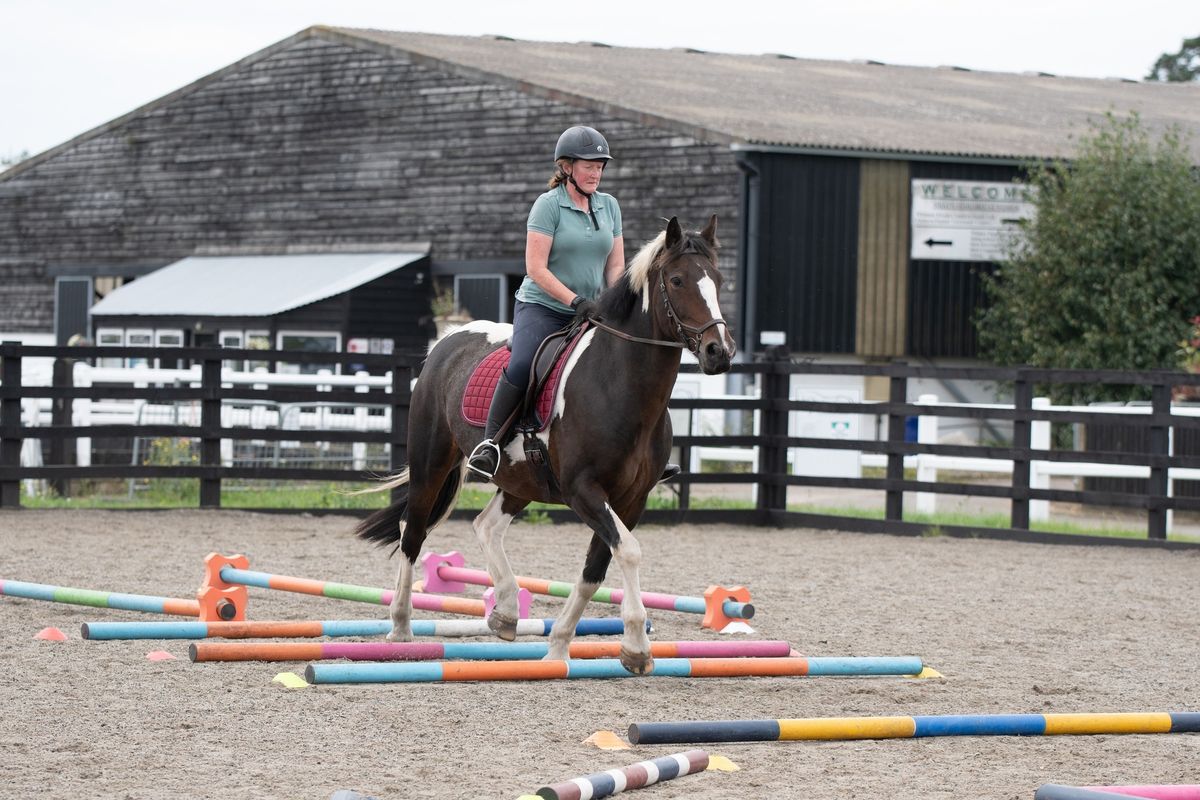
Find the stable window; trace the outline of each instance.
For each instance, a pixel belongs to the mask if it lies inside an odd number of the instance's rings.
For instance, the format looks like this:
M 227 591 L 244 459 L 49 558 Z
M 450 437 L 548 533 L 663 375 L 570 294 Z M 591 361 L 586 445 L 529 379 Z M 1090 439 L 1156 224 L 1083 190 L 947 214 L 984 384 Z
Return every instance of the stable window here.
M 244 345 L 245 349 L 254 350 L 267 350 L 271 349 L 271 341 L 270 334 L 266 331 L 247 331 Z M 245 364 L 246 371 L 253 372 L 259 369 L 270 371 L 270 363 L 265 360 L 248 360 Z
M 485 275 L 455 275 L 454 280 L 454 301 L 456 309 L 466 312 L 473 319 L 508 322 L 507 279 L 503 274 L 487 274 Z
M 155 347 L 182 348 L 185 341 L 182 329 L 155 330 Z M 178 369 L 182 367 L 180 360 L 176 358 L 156 359 L 156 366 L 171 369 Z
M 341 337 L 339 333 L 303 331 L 279 331 L 277 339 L 277 350 L 313 353 L 335 353 L 340 351 Z M 282 373 L 301 374 L 316 374 L 322 370 L 330 370 L 335 374 L 341 371 L 339 365 L 326 363 L 292 364 L 280 362 L 277 370 Z
M 111 346 L 120 347 L 124 345 L 124 329 L 100 328 L 96 331 L 97 346 Z M 122 357 L 104 357 L 97 360 L 97 366 L 108 368 L 120 368 L 124 365 Z
M 244 335 L 242 331 L 229 331 L 223 330 L 218 332 L 218 342 L 220 347 L 224 349 L 241 349 L 244 344 Z M 232 359 L 222 361 L 223 368 L 235 371 L 243 371 L 245 368 L 245 361 L 238 359 Z
M 145 329 L 131 329 L 126 332 L 126 343 L 128 347 L 150 347 L 154 346 L 154 331 Z M 149 365 L 149 359 L 146 357 L 132 357 L 127 360 L 126 366 L 130 368 L 140 367 Z

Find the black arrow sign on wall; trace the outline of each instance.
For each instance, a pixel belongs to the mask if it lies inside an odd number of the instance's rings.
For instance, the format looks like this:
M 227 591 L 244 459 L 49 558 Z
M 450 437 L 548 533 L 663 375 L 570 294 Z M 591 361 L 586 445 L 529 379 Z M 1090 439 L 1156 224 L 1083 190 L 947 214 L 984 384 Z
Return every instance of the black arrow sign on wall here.
M 949 240 L 936 240 L 932 238 L 928 238 L 924 243 L 929 247 L 940 246 L 950 246 L 954 243 Z

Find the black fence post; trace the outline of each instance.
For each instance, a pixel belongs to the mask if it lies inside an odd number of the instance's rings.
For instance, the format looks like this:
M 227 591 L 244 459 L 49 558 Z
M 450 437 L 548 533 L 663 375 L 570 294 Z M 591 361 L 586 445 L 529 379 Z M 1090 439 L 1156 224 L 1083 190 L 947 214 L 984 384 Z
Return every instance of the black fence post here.
M 221 466 L 220 445 L 221 411 L 222 403 L 220 394 L 221 384 L 221 361 L 219 357 L 205 356 L 201 364 L 202 390 L 200 430 L 201 436 L 201 465 L 219 471 L 212 477 L 201 477 L 200 482 L 200 508 L 219 508 L 221 504 L 221 480 L 219 473 Z
M 19 342 L 8 341 L 3 343 L 4 349 L 0 363 L 0 414 L 0 429 L 17 431 L 15 436 L 0 433 L 0 467 L 16 469 L 20 468 L 20 457 L 23 441 L 20 437 L 22 364 L 17 346 Z M 0 479 L 0 508 L 20 508 L 20 478 L 14 477 Z
M 782 368 L 791 358 L 783 347 L 771 347 L 766 350 L 767 361 L 764 365 L 760 433 L 762 440 L 759 453 L 759 472 L 764 478 L 759 484 L 757 509 L 762 517 L 768 520 L 773 512 L 787 510 L 787 483 L 783 480 L 787 475 L 787 447 L 781 440 L 788 436 L 788 409 L 780 407 L 789 400 L 790 374 Z
M 1151 456 L 1163 458 L 1169 456 L 1169 417 L 1171 413 L 1171 386 L 1161 383 L 1155 383 L 1152 387 L 1152 397 L 1151 410 L 1153 421 L 1149 430 L 1149 448 Z M 1147 485 L 1148 519 L 1148 538 L 1153 539 L 1167 539 L 1167 509 L 1163 504 L 1168 496 L 1168 468 L 1165 463 L 1161 466 L 1151 466 L 1149 481 Z
M 1012 494 L 1010 524 L 1010 528 L 1028 530 L 1030 523 L 1029 495 L 1031 466 L 1029 454 L 1022 456 L 1014 453 L 1013 462 L 1011 490 Z M 1018 372 L 1014 386 L 1014 410 L 1016 414 L 1013 424 L 1013 450 L 1030 451 L 1032 444 L 1032 429 L 1029 415 L 1032 409 L 1033 386 L 1023 372 Z
M 50 441 L 49 449 L 50 463 L 57 465 L 73 465 L 75 461 L 76 439 L 55 438 Z M 56 388 L 67 388 L 73 386 L 74 359 L 58 358 L 53 362 L 52 375 L 52 385 Z M 73 399 L 69 397 L 53 399 L 51 405 L 51 424 L 55 426 L 70 426 L 73 422 Z M 70 497 L 70 481 L 62 478 L 49 481 L 50 488 L 61 497 Z
M 898 488 L 887 488 L 885 492 L 885 520 L 903 521 L 903 490 Z M 898 448 L 888 447 L 885 477 L 887 481 L 902 481 L 904 477 L 904 454 Z M 905 442 L 906 417 L 902 414 L 889 412 L 887 416 L 887 440 L 890 446 Z M 889 404 L 904 404 L 907 400 L 907 377 L 900 375 L 891 375 L 889 379 Z
M 391 426 L 389 442 L 390 446 L 390 469 L 393 474 L 400 471 L 408 462 L 407 451 L 408 417 L 411 399 L 413 368 L 409 362 L 399 359 L 392 365 L 391 402 Z M 406 492 L 406 488 L 393 489 L 391 499 L 394 503 Z

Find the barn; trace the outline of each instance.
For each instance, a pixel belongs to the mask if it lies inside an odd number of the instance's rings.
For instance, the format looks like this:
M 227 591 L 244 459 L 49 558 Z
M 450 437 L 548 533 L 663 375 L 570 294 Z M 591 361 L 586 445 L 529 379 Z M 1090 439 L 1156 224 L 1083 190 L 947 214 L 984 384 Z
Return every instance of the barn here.
M 324 338 L 318 346 L 347 349 L 353 341 L 414 348 L 427 337 L 434 297 L 450 292 L 474 316 L 507 320 L 512 291 L 523 272 L 524 219 L 530 202 L 545 186 L 556 135 L 571 124 L 588 123 L 607 133 L 615 155 L 603 186 L 622 201 L 627 251 L 655 234 L 669 215 L 698 226 L 712 213 L 719 214 L 727 317 L 734 321 L 747 358 L 771 343 L 796 353 L 858 362 L 904 358 L 945 362 L 978 358 L 971 316 L 982 301 L 980 277 L 993 269 L 1005 226 L 1024 213 L 1019 198 L 1001 197 L 1030 161 L 1071 156 L 1073 141 L 1106 113 L 1137 112 L 1151 130 L 1200 128 L 1200 86 L 1018 74 L 705 52 L 313 27 L 0 173 L 0 336 L 87 334 L 202 343 L 264 335 L 276 345 L 288 331 Z M 253 283 L 231 275 L 269 274 L 288 257 L 322 260 L 329 286 L 298 307 L 232 302 Z M 414 256 L 396 269 L 350 287 L 342 280 L 363 253 Z M 207 307 L 171 304 L 188 284 L 167 280 L 176 274 L 204 275 L 215 282 Z M 238 260 L 238 274 L 218 268 L 220 258 Z

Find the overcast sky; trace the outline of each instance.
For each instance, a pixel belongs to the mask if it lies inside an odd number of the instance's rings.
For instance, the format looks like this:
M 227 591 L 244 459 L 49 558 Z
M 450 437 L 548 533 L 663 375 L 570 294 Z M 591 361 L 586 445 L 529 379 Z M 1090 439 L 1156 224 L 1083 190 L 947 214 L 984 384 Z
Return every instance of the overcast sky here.
M 732 53 L 783 53 L 799 57 L 848 60 L 869 59 L 903 65 L 956 65 L 974 69 L 1016 72 L 1036 70 L 1069 76 L 1143 78 L 1160 53 L 1178 51 L 1184 38 L 1200 35 L 1200 0 L 793 0 L 773 3 L 760 0 L 590 0 L 489 0 L 209 0 L 187 3 L 176 0 L 0 0 L 0 158 L 39 153 L 312 25 L 317 24 L 470 35 L 501 34 L 516 38 L 662 48 L 685 47 Z

